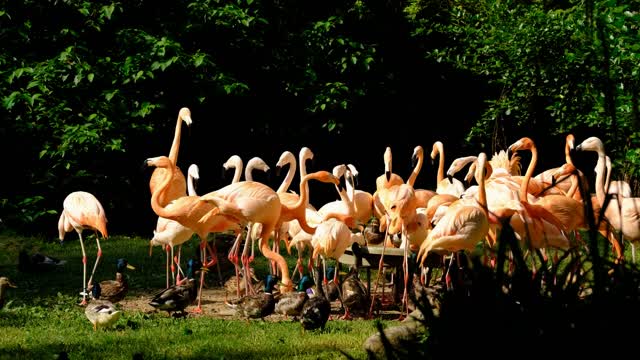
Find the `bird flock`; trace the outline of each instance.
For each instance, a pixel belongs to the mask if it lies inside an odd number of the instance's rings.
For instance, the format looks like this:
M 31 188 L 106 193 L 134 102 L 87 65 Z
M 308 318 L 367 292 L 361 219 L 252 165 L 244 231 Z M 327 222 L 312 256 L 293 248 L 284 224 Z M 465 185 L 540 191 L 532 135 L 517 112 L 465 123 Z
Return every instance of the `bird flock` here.
M 344 319 L 353 315 L 370 316 L 376 294 L 361 282 L 355 270 L 341 281 L 337 270 L 329 280 L 325 264 L 327 259 L 339 260 L 355 243 L 362 246 L 403 249 L 403 282 L 402 309 L 408 309 L 408 290 L 414 280 L 412 273 L 414 266 L 420 273 L 415 279 L 425 286 L 431 285 L 432 258 L 459 260 L 461 253 L 495 248 L 502 227 L 509 224 L 524 250 L 540 252 L 545 260 L 559 252 L 576 250 L 585 247 L 578 232 L 587 228 L 588 216 L 595 215 L 600 233 L 611 242 L 619 261 L 623 260 L 624 241 L 631 243 L 635 262 L 635 243 L 640 241 L 640 198 L 632 196 L 628 182 L 610 180 L 611 162 L 599 137 L 589 137 L 578 144 L 572 134 L 566 136 L 563 164 L 551 169 L 536 169 L 539 154 L 532 138 L 524 137 L 491 156 L 483 152 L 454 159 L 447 170 L 443 143 L 437 140 L 431 148 L 430 158 L 438 161 L 435 190 L 413 187 L 424 163 L 425 149 L 418 144 L 413 151 L 413 169 L 406 181 L 392 169 L 392 149 L 387 146 L 383 154 L 384 172 L 376 178 L 376 190 L 372 193 L 357 189 L 358 169 L 352 164 L 338 164 L 334 168 L 307 173 L 306 162 L 314 157 L 312 150 L 304 146 L 296 155 L 285 150 L 276 165 L 278 169 L 289 168 L 282 184 L 276 189 L 252 179 L 252 170 L 269 171 L 269 166 L 257 156 L 247 163 L 242 181 L 243 160 L 234 154 L 223 165 L 224 169 L 235 169 L 231 184 L 205 194 L 197 194 L 194 183 L 199 177 L 197 165 L 191 165 L 186 178 L 177 165 L 183 123 L 189 126 L 193 122 L 189 108 L 179 110 L 173 142 L 168 156 L 153 154 L 143 163 L 154 170 L 149 180 L 150 206 L 159 219 L 149 246 L 161 246 L 166 252 L 166 287 L 153 298 L 151 305 L 166 311 L 184 313 L 187 306 L 196 305 L 192 313 L 202 313 L 201 296 L 207 270 L 218 262 L 218 250 L 207 241 L 209 234 L 225 232 L 234 234 L 235 240 L 227 256 L 236 268 L 235 284 L 236 298 L 225 302 L 246 318 L 263 318 L 274 312 L 298 318 L 304 329 L 324 328 L 331 308 L 326 292 L 328 281 L 338 284 L 339 298 L 345 310 Z M 105 210 L 94 195 L 80 190 L 66 196 L 58 225 L 60 242 L 66 233 L 75 230 L 80 238 L 83 267 L 82 302 L 94 328 L 111 325 L 120 314 L 109 300 L 90 295 L 101 290 L 91 281 L 102 256 L 98 234 L 108 238 Z M 588 182 L 587 176 L 574 165 L 571 155 L 582 150 L 597 153 L 595 188 L 592 193 L 580 191 Z M 316 208 L 310 203 L 309 184 L 311 180 L 334 185 L 339 199 Z M 252 263 L 255 245 L 271 265 L 262 287 L 254 288 Z M 200 242 L 200 260 L 190 259 L 186 273 L 181 268 L 180 247 L 195 234 Z M 82 235 L 83 229 L 96 232 L 97 255 L 88 281 L 86 265 L 88 261 Z M 290 270 L 280 248 L 283 242 L 287 251 L 297 250 L 297 264 Z M 531 157 L 522 176 L 521 152 L 531 152 Z M 463 182 L 453 176 L 467 167 L 468 171 Z M 450 277 L 444 276 L 446 288 L 454 287 Z M 385 272 L 381 257 L 377 276 Z M 290 188 L 297 174 L 299 181 L 294 191 Z M 126 262 L 120 262 L 118 274 L 127 266 Z M 453 260 L 442 271 L 448 275 Z M 491 250 L 480 255 L 492 258 Z

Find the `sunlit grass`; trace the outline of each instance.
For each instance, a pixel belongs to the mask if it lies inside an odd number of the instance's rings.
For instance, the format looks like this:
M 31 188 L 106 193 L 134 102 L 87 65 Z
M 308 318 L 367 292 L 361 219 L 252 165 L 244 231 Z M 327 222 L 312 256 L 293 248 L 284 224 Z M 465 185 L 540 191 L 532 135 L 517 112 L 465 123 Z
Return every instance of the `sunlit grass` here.
M 351 321 L 330 321 L 324 331 L 303 332 L 299 322 L 250 321 L 217 319 L 206 316 L 180 319 L 171 318 L 162 313 L 127 312 L 122 315 L 114 328 L 95 332 L 83 313 L 84 309 L 78 305 L 82 283 L 82 253 L 75 233 L 69 233 L 63 246 L 53 239 L 27 238 L 6 232 L 0 235 L 0 275 L 8 277 L 19 286 L 7 292 L 5 308 L 0 311 L 0 358 L 15 358 L 34 359 L 53 358 L 61 352 L 67 353 L 71 359 L 90 358 L 128 359 L 141 356 L 145 359 L 166 358 L 170 359 L 201 358 L 274 358 L 329 359 L 344 358 L 340 350 L 356 358 L 365 358 L 362 342 L 376 331 L 374 321 L 357 320 Z M 114 279 L 116 258 L 124 257 L 137 268 L 128 274 L 131 296 L 148 296 L 165 285 L 165 256 L 158 246 L 150 258 L 148 239 L 113 236 L 101 242 L 103 256 L 95 276 L 97 280 Z M 54 271 L 42 273 L 25 273 L 17 271 L 18 251 L 23 247 L 30 253 L 37 251 L 66 260 L 68 264 Z M 85 246 L 88 258 L 87 270 L 90 274 L 97 251 L 95 238 L 85 231 Z M 267 273 L 267 261 L 256 251 L 255 269 L 259 276 Z M 196 254 L 197 241 L 193 239 L 183 246 L 183 260 Z M 214 269 L 206 278 L 214 287 L 217 277 Z M 296 253 L 285 256 L 291 269 L 295 263 Z

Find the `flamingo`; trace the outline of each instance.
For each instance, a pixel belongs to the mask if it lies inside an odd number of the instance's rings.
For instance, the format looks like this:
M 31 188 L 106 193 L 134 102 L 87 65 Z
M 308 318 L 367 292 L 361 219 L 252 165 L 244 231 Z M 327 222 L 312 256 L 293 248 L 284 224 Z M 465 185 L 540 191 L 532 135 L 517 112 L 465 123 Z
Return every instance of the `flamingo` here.
M 234 175 L 232 179 L 232 183 L 236 183 L 236 182 L 240 181 L 242 175 L 242 171 L 244 164 L 240 156 L 238 155 L 233 155 L 224 163 L 223 164 L 223 169 L 226 170 L 233 168 L 234 170 Z
M 384 188 L 388 188 L 394 185 L 404 184 L 404 180 L 398 175 L 392 172 L 392 152 L 390 147 L 386 147 L 385 152 L 383 156 L 385 166 L 385 170 L 383 175 L 378 176 L 376 179 L 376 192 Z
M 239 223 L 253 222 L 262 224 L 260 236 L 260 248 L 264 256 L 277 263 L 282 276 L 281 292 L 287 292 L 292 291 L 292 284 L 284 258 L 279 254 L 268 248 L 268 240 L 272 231 L 281 224 L 283 211 L 293 210 L 297 213 L 299 208 L 303 213 L 304 218 L 305 203 L 308 199 L 303 189 L 311 178 L 322 182 L 338 184 L 338 179 L 327 171 L 319 171 L 307 175 L 301 180 L 300 185 L 302 195 L 294 206 L 290 208 L 281 205 L 279 196 L 272 188 L 258 182 L 247 181 L 229 185 L 223 188 L 204 195 L 200 198 L 201 202 L 212 204 L 216 208 L 207 216 L 215 216 L 220 215 Z
M 575 193 L 581 185 L 582 189 L 587 189 L 588 185 L 583 173 L 572 164 L 568 163 L 565 163 L 552 174 L 552 179 L 554 183 L 556 178 L 563 178 L 569 176 L 571 177 L 571 187 L 565 195 L 570 198 L 575 199 Z M 621 246 L 618 240 L 610 230 L 611 226 L 607 221 L 597 221 L 598 229 L 602 236 L 610 241 L 617 256 L 618 261 L 623 259 L 623 254 Z M 591 206 L 592 214 L 598 219 L 601 208 L 596 196 L 592 194 L 591 199 Z M 587 218 L 583 216 L 584 228 L 586 228 L 587 224 L 586 222 Z M 596 165 L 596 175 L 600 169 Z M 580 202 L 581 206 L 585 205 L 581 202 Z
M 386 190 L 395 185 L 404 184 L 404 180 L 398 175 L 392 172 L 392 153 L 390 147 L 386 147 L 385 152 L 383 156 L 385 168 L 384 174 L 377 177 L 376 180 L 376 190 L 373 195 L 374 201 L 374 214 L 378 219 L 380 223 L 379 229 L 381 233 L 385 230 L 387 226 L 386 222 L 385 211 L 379 198 Z
M 441 194 L 450 194 L 459 197 L 464 191 L 464 186 L 460 180 L 453 178 L 445 178 L 444 173 L 445 156 L 443 143 L 440 141 L 435 141 L 432 147 L 432 151 L 430 155 L 433 161 L 438 155 L 439 161 L 437 176 L 437 182 L 436 193 Z
M 424 150 L 422 146 L 418 145 L 414 149 L 412 156 L 412 161 L 414 168 L 406 183 L 410 185 L 415 188 L 414 184 L 421 169 L 424 161 Z M 436 195 L 436 192 L 432 190 L 422 189 L 414 189 L 417 202 L 417 207 L 421 208 L 425 208 L 428 202 L 432 197 Z
M 153 210 L 158 216 L 177 221 L 184 226 L 191 229 L 197 234 L 200 239 L 200 246 L 202 250 L 203 267 L 207 268 L 218 262 L 216 258 L 209 262 L 206 262 L 206 258 L 207 237 L 209 233 L 232 230 L 237 234 L 241 234 L 242 228 L 235 219 L 230 219 L 226 217 L 217 215 L 216 207 L 200 200 L 199 196 L 186 196 L 180 197 L 162 206 L 158 200 L 169 190 L 174 175 L 175 167 L 169 158 L 165 156 L 157 157 L 145 159 L 146 166 L 166 169 L 164 180 L 157 186 L 152 194 L 151 201 L 151 206 Z M 201 271 L 200 288 L 198 299 L 198 305 L 195 311 L 202 312 L 201 303 L 201 295 L 205 271 Z
M 300 190 L 301 195 L 292 192 L 287 192 L 292 181 L 295 175 L 296 167 L 296 163 L 295 158 L 290 151 L 284 151 L 281 156 L 276 166 L 279 170 L 288 164 L 289 168 L 286 176 L 276 192 L 280 198 L 280 200 L 284 207 L 284 211 L 280 220 L 280 224 L 276 229 L 275 240 L 273 246 L 274 251 L 279 252 L 279 244 L 281 240 L 285 240 L 285 244 L 289 249 L 287 231 L 290 222 L 294 220 L 302 220 L 298 225 L 302 227 L 305 231 L 312 234 L 315 231 L 313 227 L 308 224 L 306 216 L 302 213 L 307 211 L 299 207 L 304 207 L 315 212 L 315 208 L 309 203 L 309 190 L 307 182 L 301 184 Z M 302 147 L 299 153 L 299 161 L 300 165 L 299 169 L 300 179 L 303 179 L 307 175 L 306 166 L 306 161 L 314 158 L 313 152 L 307 147 Z M 304 199 L 302 204 L 297 204 L 303 195 Z
M 614 229 L 622 234 L 623 238 L 631 243 L 632 247 L 632 261 L 635 262 L 635 243 L 640 241 L 640 198 L 636 197 L 624 197 L 618 198 L 612 197 L 604 210 L 604 216 Z M 606 156 L 603 142 L 598 137 L 591 137 L 584 140 L 581 144 L 576 147 L 576 151 L 595 151 L 598 155 L 597 170 L 595 186 L 597 202 L 600 207 L 604 207 L 606 193 L 604 175 L 606 171 Z
M 551 213 L 547 209 L 540 205 L 529 202 L 528 190 L 530 189 L 529 184 L 536 165 L 538 156 L 537 149 L 533 140 L 527 137 L 524 137 L 514 143 L 509 147 L 509 151 L 530 150 L 532 155 L 525 175 L 520 184 L 519 198 L 524 210 L 513 214 L 510 219 L 510 223 L 517 237 L 521 240 L 527 239 L 529 246 L 534 249 L 554 248 L 564 250 L 569 250 L 572 246 L 569 240 L 565 235 L 566 229 L 562 223 Z
M 63 202 L 63 210 L 58 222 L 59 240 L 62 243 L 67 232 L 75 230 L 79 236 L 82 252 L 83 271 L 82 300 L 80 305 L 87 305 L 86 298 L 88 294 L 87 289 L 89 283 L 91 283 L 100 259 L 102 252 L 98 235 L 98 231 L 104 239 L 108 238 L 107 225 L 107 218 L 103 207 L 96 197 L 91 193 L 83 191 L 76 191 L 67 195 Z M 82 234 L 85 229 L 94 231 L 96 236 L 96 241 L 98 249 L 97 255 L 89 281 L 86 280 L 86 267 L 87 259 Z
M 464 250 L 468 251 L 473 250 L 480 241 L 485 238 L 489 230 L 489 220 L 486 197 L 485 182 L 486 153 L 479 153 L 477 160 L 476 180 L 478 184 L 478 200 L 461 199 L 447 208 L 446 212 L 442 218 L 431 231 L 420 247 L 417 257 L 418 261 L 422 267 L 430 252 L 434 252 L 443 255 Z M 449 287 L 449 279 L 448 275 L 453 261 L 450 261 L 446 277 Z
M 189 109 L 183 106 L 179 111 L 172 145 L 170 149 L 169 158 L 173 163 L 175 168 L 173 172 L 174 176 L 167 191 L 159 199 L 160 204 L 163 206 L 172 200 L 186 195 L 186 180 L 184 175 L 177 166 L 177 162 L 181 137 L 182 121 L 189 127 L 192 123 L 191 113 Z M 153 171 L 149 184 L 150 192 L 153 193 L 158 185 L 161 183 L 164 178 L 167 171 L 161 168 L 158 168 Z
M 574 164 L 571 157 L 571 153 L 575 148 L 575 138 L 573 134 L 567 134 L 565 140 L 565 147 L 564 151 L 565 155 L 565 163 Z M 533 178 L 534 180 L 546 184 L 548 187 L 552 182 L 552 174 L 560 168 L 558 167 L 546 170 L 540 173 Z M 568 181 L 562 181 L 552 184 L 558 187 L 565 193 L 569 190 L 572 184 Z M 575 192 L 576 200 L 581 200 L 579 192 Z
M 354 234 L 344 222 L 334 218 L 323 221 L 317 226 L 316 231 L 312 236 L 312 243 L 313 251 L 312 258 L 316 261 L 319 255 L 322 259 L 323 267 L 323 272 L 326 273 L 326 259 L 330 258 L 338 261 L 348 247 L 355 242 L 362 242 L 363 239 L 361 234 Z M 334 274 L 334 283 L 338 284 L 338 270 Z M 349 315 L 345 307 L 345 313 L 343 317 L 345 320 Z M 327 279 L 323 277 L 324 287 L 328 283 Z M 323 284 L 317 284 L 320 288 Z
M 166 288 L 170 288 L 169 279 L 169 268 L 171 268 L 171 277 L 174 281 L 174 285 L 180 284 L 180 274 L 182 271 L 180 267 L 180 256 L 182 244 L 189 240 L 194 234 L 193 230 L 184 226 L 176 221 L 168 219 L 159 216 L 153 238 L 150 241 L 150 257 L 152 250 L 152 246 L 157 245 L 166 245 L 167 264 L 166 265 Z M 194 183 L 199 179 L 199 167 L 195 164 L 191 164 L 188 169 L 187 174 L 187 192 L 189 196 L 197 196 Z M 174 247 L 178 245 L 178 257 L 174 259 Z M 174 262 L 178 267 L 178 273 L 176 278 Z M 170 260 L 171 258 L 171 266 L 169 264 Z
M 252 229 L 254 224 L 247 224 L 247 235 L 242 255 L 244 272 L 245 279 L 251 278 L 249 263 L 253 261 L 254 253 L 253 239 L 257 236 L 253 234 Z M 257 169 L 267 173 L 271 168 L 259 157 L 252 157 L 247 163 L 244 173 L 246 181 L 253 181 L 253 170 Z M 239 233 L 229 252 L 228 259 L 235 265 L 237 292 L 238 298 L 240 295 L 241 288 L 240 285 L 240 279 L 238 265 L 238 254 L 241 235 Z M 240 179 L 240 175 L 242 171 L 242 160 L 238 155 L 234 155 L 222 166 L 226 169 L 234 167 L 235 171 L 232 183 L 237 183 Z M 251 294 L 255 293 L 249 281 L 247 288 Z M 251 242 L 251 254 L 249 257 L 249 242 Z M 248 259 L 246 262 L 244 259 Z
M 351 190 L 353 194 L 352 198 L 354 203 L 355 217 L 356 221 L 365 224 L 368 222 L 373 215 L 373 195 L 366 191 L 354 188 L 358 184 L 359 172 L 353 164 L 347 164 L 348 169 L 350 170 L 353 181 L 351 182 L 345 182 L 348 193 Z

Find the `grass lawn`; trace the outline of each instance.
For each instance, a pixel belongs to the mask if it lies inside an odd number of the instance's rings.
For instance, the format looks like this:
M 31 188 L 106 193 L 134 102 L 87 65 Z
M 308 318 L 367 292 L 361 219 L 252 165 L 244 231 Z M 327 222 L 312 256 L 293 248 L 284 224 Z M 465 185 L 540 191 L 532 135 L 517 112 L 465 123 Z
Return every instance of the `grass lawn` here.
M 124 313 L 113 328 L 95 332 L 84 314 L 84 308 L 79 306 L 82 277 L 81 247 L 75 233 L 68 233 L 64 246 L 52 239 L 22 237 L 5 231 L 0 236 L 0 276 L 7 276 L 19 287 L 7 289 L 5 306 L 0 312 L 0 358 L 43 359 L 64 358 L 65 353 L 70 359 L 97 358 L 122 359 L 140 358 L 144 359 L 211 358 L 215 359 L 266 358 L 334 359 L 346 357 L 341 351 L 355 358 L 367 358 L 362 346 L 365 339 L 376 332 L 376 321 L 358 320 L 348 321 L 330 320 L 324 331 L 303 332 L 300 323 L 289 321 L 250 321 L 222 319 L 208 315 L 178 319 L 170 317 L 164 312 L 129 311 Z M 147 238 L 114 236 L 101 242 L 103 256 L 95 276 L 96 281 L 115 278 L 115 261 L 122 256 L 137 269 L 128 273 L 130 288 L 127 298 L 150 296 L 165 285 L 165 256 L 158 246 L 150 258 Z M 30 253 L 37 251 L 66 260 L 67 264 L 51 272 L 27 273 L 17 271 L 18 252 L 23 247 Z M 88 258 L 87 267 L 88 277 L 95 260 L 97 248 L 94 236 L 85 231 L 85 246 Z M 259 276 L 266 274 L 267 261 L 258 253 L 254 265 Z M 183 247 L 183 259 L 196 253 L 197 240 L 192 240 Z M 215 271 L 208 275 L 208 284 L 214 287 Z M 288 255 L 287 260 L 292 268 L 295 261 L 295 255 Z M 396 322 L 384 320 L 383 325 L 392 324 Z

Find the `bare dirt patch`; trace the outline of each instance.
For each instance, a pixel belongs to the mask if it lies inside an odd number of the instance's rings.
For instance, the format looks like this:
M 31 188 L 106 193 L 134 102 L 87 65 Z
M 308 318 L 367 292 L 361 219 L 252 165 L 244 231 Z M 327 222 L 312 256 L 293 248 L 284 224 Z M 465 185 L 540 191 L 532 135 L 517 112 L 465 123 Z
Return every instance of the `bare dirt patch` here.
M 225 304 L 225 299 L 232 300 L 237 298 L 237 294 L 226 294 L 227 290 L 223 287 L 217 286 L 211 286 L 202 290 L 202 313 L 195 313 L 197 302 L 186 308 L 189 317 L 203 317 L 234 320 L 245 319 L 236 314 L 236 310 Z M 130 293 L 126 298 L 119 302 L 119 306 L 126 312 L 141 312 L 147 314 L 158 313 L 170 316 L 167 312 L 157 310 L 149 304 L 154 292 L 146 293 Z M 375 317 L 388 320 L 399 318 L 400 312 L 396 310 L 383 310 Z M 339 300 L 332 302 L 332 318 L 337 320 L 339 316 L 343 315 L 344 311 Z M 272 314 L 264 318 L 267 321 L 286 321 L 285 316 L 277 314 Z

